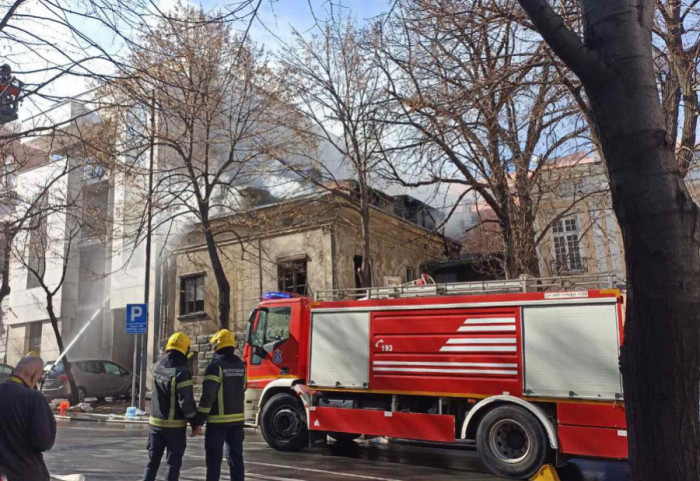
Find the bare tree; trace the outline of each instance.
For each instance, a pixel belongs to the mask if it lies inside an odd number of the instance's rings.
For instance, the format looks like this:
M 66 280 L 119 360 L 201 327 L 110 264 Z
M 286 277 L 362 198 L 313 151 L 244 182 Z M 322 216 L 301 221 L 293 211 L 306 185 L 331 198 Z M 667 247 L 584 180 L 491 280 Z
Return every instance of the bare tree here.
M 652 44 L 657 80 L 661 94 L 661 105 L 666 125 L 666 132 L 669 137 L 668 142 L 676 147 L 676 159 L 682 176 L 686 176 L 697 153 L 698 117 L 700 113 L 700 100 L 698 96 L 700 57 L 700 13 L 696 2 L 685 0 L 655 0 L 656 12 L 654 18 L 653 37 Z
M 554 51 L 582 82 L 593 113 L 594 127 L 598 132 L 609 174 L 614 209 L 623 234 L 629 291 L 624 344 L 621 358 L 629 432 L 631 479 L 635 481 L 669 478 L 683 480 L 700 479 L 700 421 L 698 414 L 700 375 L 700 255 L 700 211 L 683 181 L 683 173 L 674 142 L 673 122 L 668 122 L 660 98 L 669 98 L 659 91 L 653 57 L 656 2 L 649 0 L 582 0 L 579 13 L 583 27 L 582 37 L 568 26 L 547 0 L 518 0 L 534 25 Z M 678 11 L 677 2 L 662 2 L 670 12 Z M 680 8 L 682 12 L 694 12 L 695 1 Z M 679 29 L 671 29 L 671 35 L 681 34 Z
M 47 313 L 52 325 L 60 353 L 64 353 L 65 347 L 58 317 L 56 313 L 54 299 L 60 293 L 70 269 L 74 264 L 74 246 L 80 227 L 80 192 L 74 187 L 76 178 L 82 180 L 83 168 L 82 164 L 75 160 L 61 159 L 49 164 L 47 155 L 42 155 L 33 167 L 47 171 L 30 179 L 24 178 L 17 181 L 21 191 L 16 194 L 16 201 L 11 212 L 7 212 L 6 219 L 16 219 L 13 224 L 6 222 L 5 226 L 12 225 L 12 230 L 6 241 L 11 257 L 7 255 L 6 275 L 10 274 L 9 265 L 14 265 L 27 273 L 27 287 L 40 287 L 45 296 L 44 300 Z M 78 391 L 71 371 L 69 359 L 64 358 L 64 365 L 71 389 L 71 402 L 76 403 L 78 399 Z
M 281 162 L 318 187 L 321 192 L 329 192 L 359 213 L 361 224 L 360 232 L 362 260 L 358 273 L 361 286 L 372 286 L 372 265 L 370 212 L 378 194 L 372 187 L 377 181 L 377 170 L 383 159 L 382 142 L 389 128 L 386 122 L 388 97 L 383 74 L 373 61 L 371 52 L 368 48 L 369 32 L 361 30 L 351 18 L 344 18 L 331 9 L 329 18 L 323 21 L 319 20 L 311 34 L 304 36 L 299 31 L 294 32 L 295 43 L 283 49 L 278 56 L 282 67 L 281 78 L 290 88 L 294 95 L 297 110 L 306 121 L 290 127 L 300 129 L 324 148 L 319 152 L 329 158 L 314 162 L 317 170 L 309 172 L 306 162 L 296 166 L 294 159 L 280 158 Z M 300 152 L 299 158 L 307 157 Z
M 20 192 L 17 185 L 18 177 L 27 171 L 46 163 L 49 159 L 45 153 L 23 144 L 14 137 L 16 131 L 5 128 L 1 130 L 8 136 L 0 139 L 0 160 L 1 164 L 0 181 L 1 202 L 0 221 L 1 253 L 2 257 L 0 274 L 3 278 L 0 287 L 0 305 L 10 293 L 12 287 L 10 283 L 13 247 L 17 236 L 31 231 L 38 219 L 49 214 L 54 207 L 44 208 L 39 199 L 49 191 L 54 188 L 69 171 L 64 169 L 58 174 L 49 179 L 45 184 L 39 186 L 35 196 L 26 197 L 26 192 Z M 5 329 L 0 317 L 0 334 L 4 334 Z
M 296 142 L 292 131 L 278 129 L 279 121 L 292 122 L 285 116 L 297 114 L 287 107 L 285 93 L 273 80 L 262 50 L 242 36 L 234 34 L 228 24 L 203 11 L 187 8 L 161 20 L 132 52 L 124 80 L 107 84 L 104 89 L 119 106 L 120 115 L 130 126 L 128 149 L 142 175 L 145 168 L 144 156 L 149 156 L 154 168 L 154 182 L 151 189 L 146 189 L 146 204 L 158 219 L 153 230 L 180 218 L 196 222 L 201 230 L 218 287 L 218 323 L 223 328 L 229 326 L 231 292 L 212 222 L 216 219 L 245 209 L 244 188 L 262 177 L 273 174 L 267 167 L 269 160 L 281 156 Z M 141 210 L 140 236 L 146 229 L 147 211 Z
M 406 186 L 449 185 L 477 195 L 496 216 L 485 222 L 497 222 L 503 241 L 503 271 L 509 278 L 524 274 L 538 275 L 540 271 L 537 247 L 558 216 L 536 229 L 535 223 L 542 200 L 570 179 L 561 178 L 567 170 L 552 170 L 555 158 L 585 145 L 587 128 L 543 42 L 534 37 L 516 18 L 502 17 L 496 7 L 515 6 L 515 1 L 487 0 L 467 3 L 447 0 L 413 0 L 398 3 L 393 20 L 383 26 L 384 36 L 377 44 L 378 59 L 390 84 L 390 94 L 396 102 L 393 123 L 401 129 L 392 153 L 401 153 L 403 158 L 392 157 L 388 165 L 389 174 Z M 574 196 L 572 203 L 579 202 L 582 196 Z

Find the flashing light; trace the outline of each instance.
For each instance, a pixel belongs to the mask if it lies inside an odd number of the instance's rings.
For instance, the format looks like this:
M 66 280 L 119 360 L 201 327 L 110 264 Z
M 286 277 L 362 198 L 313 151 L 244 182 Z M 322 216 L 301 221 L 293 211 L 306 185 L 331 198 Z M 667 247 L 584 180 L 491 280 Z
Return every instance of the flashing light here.
M 261 297 L 262 300 L 287 299 L 294 297 L 291 294 L 283 292 L 270 291 L 263 294 Z

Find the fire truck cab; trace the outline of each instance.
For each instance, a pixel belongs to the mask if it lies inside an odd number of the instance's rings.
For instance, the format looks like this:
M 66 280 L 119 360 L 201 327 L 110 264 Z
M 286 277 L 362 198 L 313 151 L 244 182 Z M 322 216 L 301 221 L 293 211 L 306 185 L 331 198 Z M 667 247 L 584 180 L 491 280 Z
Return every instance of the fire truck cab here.
M 626 425 L 619 361 L 623 322 L 622 297 L 618 289 L 587 289 L 553 290 L 562 284 L 539 279 L 533 292 L 530 280 L 418 285 L 316 293 L 315 299 L 276 293 L 263 300 L 251 315 L 244 358 L 248 368 L 247 418 L 259 426 L 268 445 L 278 450 L 291 451 L 303 449 L 314 436 L 344 441 L 365 435 L 439 442 L 474 441 L 483 463 L 496 475 L 513 479 L 527 479 L 556 456 L 560 460 L 570 455 L 625 459 L 627 455 Z

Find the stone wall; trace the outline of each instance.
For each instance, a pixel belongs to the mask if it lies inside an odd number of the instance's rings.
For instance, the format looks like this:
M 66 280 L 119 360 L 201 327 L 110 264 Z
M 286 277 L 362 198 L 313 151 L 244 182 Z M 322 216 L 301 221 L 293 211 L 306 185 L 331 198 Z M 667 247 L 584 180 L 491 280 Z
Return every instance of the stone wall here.
M 287 208 L 297 207 L 297 216 L 291 216 L 290 225 L 274 225 L 268 230 L 251 232 L 248 238 L 222 239 L 218 246 L 231 290 L 231 314 L 228 328 L 235 332 L 245 331 L 250 311 L 258 305 L 261 292 L 278 290 L 278 265 L 293 260 L 305 259 L 307 264 L 307 285 L 310 293 L 332 289 L 355 288 L 354 256 L 362 255 L 361 223 L 359 215 L 351 208 L 338 204 L 331 207 L 327 205 L 315 206 L 290 203 Z M 195 239 L 190 245 L 174 252 L 173 273 L 167 277 L 165 314 L 166 336 L 175 331 L 183 331 L 196 341 L 197 362 L 206 364 L 208 348 L 206 338 L 217 331 L 218 291 L 205 246 Z M 448 253 L 459 249 L 460 245 L 378 209 L 373 209 L 371 219 L 372 237 L 371 248 L 374 285 L 380 286 L 398 280 L 405 282 L 416 278 L 424 262 L 447 259 Z M 180 312 L 181 278 L 195 275 L 203 275 L 204 304 L 202 312 L 184 315 Z M 260 226 L 267 225 L 268 218 L 261 218 Z M 288 219 L 281 212 L 274 219 Z

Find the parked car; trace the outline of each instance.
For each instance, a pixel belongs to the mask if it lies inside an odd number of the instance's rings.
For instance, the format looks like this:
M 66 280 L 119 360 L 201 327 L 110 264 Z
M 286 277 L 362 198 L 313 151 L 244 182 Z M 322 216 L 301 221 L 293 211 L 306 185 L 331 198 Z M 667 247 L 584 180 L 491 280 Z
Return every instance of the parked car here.
M 0 363 L 0 382 L 2 382 L 6 380 L 11 374 L 13 370 L 13 367 L 6 364 Z
M 100 400 L 106 397 L 124 396 L 128 399 L 131 397 L 132 376 L 129 370 L 113 361 L 95 359 L 71 360 L 71 369 L 77 386 L 79 402 L 83 402 L 86 398 L 95 397 Z M 47 399 L 68 398 L 70 393 L 70 388 L 63 362 L 59 362 L 54 368 L 54 362 L 47 362 L 45 368 L 44 383 L 42 387 L 42 392 Z

